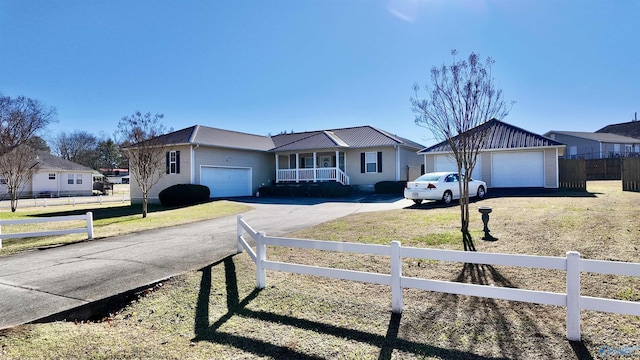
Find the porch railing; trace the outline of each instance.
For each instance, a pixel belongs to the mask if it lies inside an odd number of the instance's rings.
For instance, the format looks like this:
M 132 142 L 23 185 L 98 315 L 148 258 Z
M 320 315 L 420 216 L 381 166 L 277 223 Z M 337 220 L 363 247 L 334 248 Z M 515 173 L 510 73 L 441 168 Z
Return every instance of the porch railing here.
M 349 178 L 341 169 L 333 167 L 334 168 L 315 168 L 293 169 L 281 169 L 277 170 L 276 182 L 300 182 L 311 181 L 315 182 L 320 181 L 335 181 L 345 185 L 349 185 Z

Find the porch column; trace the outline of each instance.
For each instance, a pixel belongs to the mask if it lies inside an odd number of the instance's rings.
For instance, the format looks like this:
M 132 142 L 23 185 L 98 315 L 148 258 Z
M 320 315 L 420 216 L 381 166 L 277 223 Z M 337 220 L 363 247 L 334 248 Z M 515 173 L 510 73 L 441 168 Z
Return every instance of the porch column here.
M 313 172 L 314 176 L 313 177 L 313 182 L 316 182 L 317 176 L 317 161 L 316 156 L 317 158 L 317 153 L 315 152 L 313 152 Z
M 396 156 L 396 179 L 394 180 L 399 181 L 400 179 L 400 175 L 401 171 L 400 166 L 400 153 L 399 148 L 396 144 L 394 147 L 395 148 Z
M 340 159 L 339 156 L 339 152 L 337 149 L 335 152 L 336 159 L 335 166 L 336 170 L 335 171 L 335 181 L 341 183 L 339 174 L 340 172 L 339 167 L 339 163 Z
M 275 156 L 275 160 L 276 174 L 276 183 L 280 182 L 279 181 L 279 156 L 276 152 Z
M 299 181 L 299 153 L 296 153 L 296 183 L 300 182 Z

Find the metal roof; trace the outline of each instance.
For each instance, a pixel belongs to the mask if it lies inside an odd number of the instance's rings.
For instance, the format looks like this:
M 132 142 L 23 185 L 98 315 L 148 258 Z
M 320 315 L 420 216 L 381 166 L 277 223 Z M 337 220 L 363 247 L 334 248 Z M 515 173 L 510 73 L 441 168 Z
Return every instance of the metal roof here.
M 566 145 L 551 139 L 528 131 L 506 123 L 496 119 L 492 119 L 468 131 L 482 131 L 487 130 L 486 136 L 480 150 L 509 149 L 544 147 L 563 147 Z M 444 141 L 437 144 L 419 151 L 419 153 L 440 152 L 451 152 L 451 148 L 447 142 Z
M 284 134 L 277 135 L 272 138 L 276 146 L 270 151 L 289 151 L 308 150 L 328 148 L 364 148 L 384 146 L 404 146 L 412 148 L 419 149 L 424 146 L 370 126 L 355 127 L 316 131 L 300 133 Z
M 196 126 L 192 138 L 191 143 L 209 146 L 215 146 L 229 148 L 257 150 L 266 151 L 274 147 L 274 143 L 270 137 L 214 128 L 203 126 Z
M 160 136 L 161 142 L 170 145 L 190 144 L 208 146 L 273 152 L 344 148 L 360 148 L 386 146 L 403 146 L 415 149 L 422 149 L 422 145 L 375 128 L 370 126 L 365 126 L 284 134 L 272 136 L 262 136 L 204 126 L 197 125 Z
M 275 146 L 270 137 L 214 128 L 205 126 L 196 125 L 167 134 L 160 136 L 161 143 L 169 145 L 174 145 L 187 144 L 208 146 L 241 149 L 267 151 Z
M 562 131 L 550 131 L 544 134 L 548 136 L 552 134 L 558 134 L 580 138 L 609 143 L 640 143 L 640 139 L 624 136 L 612 133 L 598 133 L 584 132 Z

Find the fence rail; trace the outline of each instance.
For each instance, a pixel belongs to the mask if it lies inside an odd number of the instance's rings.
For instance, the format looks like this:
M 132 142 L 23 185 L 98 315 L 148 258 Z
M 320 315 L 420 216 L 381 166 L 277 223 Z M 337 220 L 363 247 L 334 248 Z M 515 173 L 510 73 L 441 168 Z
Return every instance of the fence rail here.
M 2 247 L 2 240 L 9 238 L 22 238 L 44 236 L 62 235 L 80 233 L 87 233 L 88 239 L 93 239 L 93 217 L 92 212 L 88 212 L 84 215 L 77 215 L 67 216 L 51 217 L 35 219 L 2 220 L 0 220 L 0 250 Z M 12 225 L 21 224 L 42 223 L 72 221 L 76 221 L 79 220 L 86 220 L 87 227 L 58 230 L 51 230 L 35 232 L 11 233 L 3 234 L 1 230 L 2 225 Z
M 566 257 L 558 257 L 487 253 L 401 247 L 400 242 L 394 241 L 388 246 L 379 245 L 296 239 L 266 236 L 265 232 L 256 232 L 239 215 L 237 219 L 237 230 L 238 252 L 246 250 L 256 265 L 256 288 L 266 287 L 266 270 L 271 270 L 365 282 L 390 286 L 392 295 L 391 303 L 393 312 L 402 313 L 402 288 L 409 288 L 446 293 L 543 304 L 566 307 L 566 328 L 567 338 L 572 341 L 580 341 L 580 309 L 640 316 L 640 303 L 636 302 L 590 297 L 580 295 L 580 273 L 584 272 L 631 276 L 640 276 L 640 264 L 619 262 L 581 259 L 578 252 L 567 252 Z M 489 286 L 436 280 L 402 276 L 402 257 L 492 265 L 497 265 L 562 270 L 566 271 L 566 293 L 561 293 Z M 374 255 L 390 256 L 391 261 L 390 274 L 373 273 L 271 261 L 266 260 L 266 245 Z M 245 232 L 257 243 L 255 253 L 244 236 Z

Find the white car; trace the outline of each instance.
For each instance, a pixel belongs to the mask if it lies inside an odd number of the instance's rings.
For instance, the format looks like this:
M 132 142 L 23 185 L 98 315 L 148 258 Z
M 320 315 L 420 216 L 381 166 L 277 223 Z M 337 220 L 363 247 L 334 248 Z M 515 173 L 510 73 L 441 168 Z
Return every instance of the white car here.
M 404 198 L 412 200 L 416 204 L 421 204 L 423 200 L 442 200 L 445 204 L 449 204 L 452 200 L 460 198 L 459 179 L 457 172 L 435 172 L 425 174 L 417 178 L 415 181 L 407 182 L 404 192 Z M 475 196 L 480 199 L 485 197 L 487 189 L 485 182 L 477 180 L 469 179 L 469 197 Z

